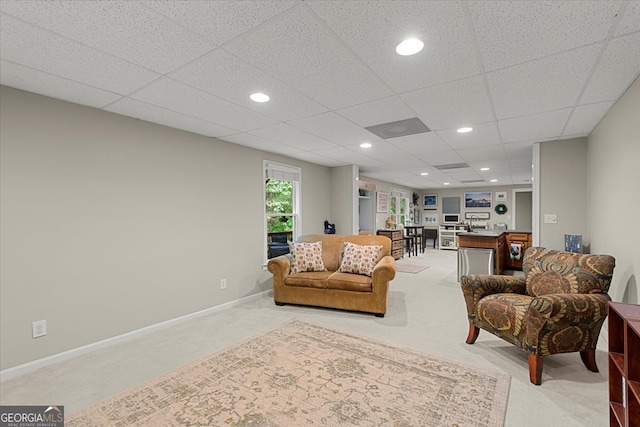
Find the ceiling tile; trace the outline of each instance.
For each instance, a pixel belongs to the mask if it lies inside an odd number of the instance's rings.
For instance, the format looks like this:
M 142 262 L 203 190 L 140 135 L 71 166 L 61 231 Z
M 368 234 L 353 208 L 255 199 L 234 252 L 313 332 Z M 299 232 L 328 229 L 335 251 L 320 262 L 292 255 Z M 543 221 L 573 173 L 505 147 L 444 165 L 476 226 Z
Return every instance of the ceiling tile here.
M 456 151 L 452 150 L 447 151 L 429 153 L 416 155 L 421 159 L 427 162 L 428 164 L 433 166 L 438 165 L 460 163 L 465 161 Z
M 0 63 L 1 74 L 0 75 L 0 84 L 19 89 L 34 92 L 43 95 L 79 104 L 99 108 L 108 104 L 120 98 L 119 95 L 47 73 L 2 60 Z
M 279 0 L 257 1 L 218 0 L 214 1 L 174 1 L 159 0 L 155 1 L 143 1 L 143 3 L 214 43 L 220 45 L 239 36 L 255 27 L 260 25 L 296 4 L 298 1 L 283 1 Z
M 289 125 L 293 126 L 332 142 L 341 145 L 351 145 L 356 143 L 371 142 L 375 140 L 379 140 L 379 138 L 368 131 L 333 112 L 328 112 L 310 117 L 289 121 Z
M 353 150 L 361 150 L 362 153 L 372 158 L 380 160 L 391 159 L 406 159 L 412 155 L 403 150 L 398 149 L 396 146 L 388 142 L 381 140 L 376 141 L 372 142 L 372 147 L 364 149 L 359 147 L 358 145 L 349 146 L 347 147 Z
M 533 162 L 533 142 L 522 142 L 520 143 L 514 143 L 504 144 L 504 149 L 507 156 L 509 167 L 510 169 L 519 168 L 530 168 Z
M 459 133 L 454 129 L 449 129 L 436 132 L 450 147 L 456 149 L 467 148 L 485 145 L 493 145 L 501 142 L 497 127 L 492 121 L 491 123 L 477 124 L 473 124 L 473 132 L 463 133 Z
M 301 160 L 329 167 L 333 167 L 344 166 L 350 163 L 339 160 L 331 159 L 313 152 L 304 151 L 289 155 L 292 157 Z
M 130 97 L 159 107 L 178 112 L 213 123 L 230 128 L 245 131 L 264 126 L 272 125 L 275 121 L 265 116 L 251 111 L 222 99 L 213 96 L 170 79 L 164 78 L 134 94 Z
M 345 147 L 340 146 L 336 146 L 336 147 L 320 149 L 321 150 L 313 150 L 313 153 L 336 160 L 338 160 L 347 164 L 359 164 L 360 162 L 368 159 L 368 156 Z
M 576 107 L 567 124 L 563 132 L 563 135 L 580 135 L 584 136 L 588 135 L 610 109 L 615 102 L 611 101 L 594 104 L 584 105 Z
M 306 7 L 300 5 L 278 16 L 252 31 L 224 45 L 227 50 L 271 75 L 278 75 L 280 79 L 305 94 L 311 97 L 330 109 L 338 109 L 392 95 L 391 91 L 350 51 L 323 25 L 313 18 Z
M 411 118 L 416 116 L 415 112 L 404 103 L 399 96 L 392 96 L 335 111 L 339 114 L 360 126 L 365 127 L 402 120 Z
M 427 154 L 447 151 L 451 149 L 438 135 L 432 132 L 427 133 L 417 134 L 403 137 L 394 138 L 388 141 L 389 143 L 402 150 L 411 154 Z
M 537 114 L 533 114 L 528 116 L 498 121 L 504 143 L 538 141 L 556 138 L 559 138 L 571 111 L 571 108 Z
M 464 7 L 462 2 L 403 2 L 400 8 L 397 2 L 370 1 L 366 2 L 340 2 L 312 1 L 307 3 L 334 32 L 343 40 L 390 86 L 398 93 L 472 76 L 479 73 L 478 63 L 474 53 L 471 35 L 464 19 L 459 18 L 464 15 Z M 407 37 L 417 37 L 425 43 L 424 50 L 413 56 L 402 57 L 395 53 L 396 46 Z
M 575 105 L 601 47 L 600 45 L 592 45 L 584 48 L 559 54 L 487 74 L 488 81 L 498 120 L 522 116 L 538 112 L 555 110 Z
M 478 147 L 456 150 L 459 156 L 465 161 L 477 161 L 497 159 L 506 159 L 506 157 L 504 149 L 503 144 L 497 144 L 497 145 Z
M 335 144 L 299 129 L 284 123 L 279 123 L 274 125 L 254 130 L 250 133 L 277 142 L 294 147 L 301 150 L 315 150 L 321 148 L 326 148 L 335 147 Z
M 165 73 L 195 58 L 212 49 L 214 45 L 172 21 L 139 3 L 132 1 L 110 1 L 106 8 L 103 2 L 87 1 L 22 1 L 10 2 L 3 6 L 2 11 L 99 50 L 160 73 Z
M 112 104 L 104 110 L 154 123 L 155 123 L 212 137 L 221 137 L 239 132 L 238 130 L 228 128 L 196 118 L 155 106 L 129 98 L 124 98 L 119 101 Z
M 494 119 L 491 106 L 484 83 L 482 78 L 478 76 L 471 78 L 406 93 L 400 96 L 418 115 L 430 129 L 437 130 L 455 128 L 476 123 L 488 122 Z
M 171 78 L 197 88 L 212 95 L 222 98 L 253 111 L 257 112 L 278 120 L 285 121 L 317 114 L 326 111 L 324 107 L 274 78 L 268 75 L 222 49 L 217 49 L 171 74 Z M 261 92 L 269 95 L 271 99 L 268 103 L 257 103 L 250 100 L 249 95 L 255 92 Z
M 221 138 L 226 141 L 261 150 L 286 155 L 292 155 L 295 153 L 300 152 L 300 150 L 290 146 L 282 144 L 248 133 L 242 133 L 233 135 Z
M 469 8 L 480 48 L 485 69 L 489 71 L 503 68 L 549 55 L 603 41 L 615 19 L 620 6 L 620 1 L 605 2 L 601 1 L 538 1 L 534 2 L 510 1 L 469 1 Z
M 626 9 L 618 26 L 615 33 L 616 36 L 627 34 L 638 31 L 640 31 L 640 1 L 629 1 L 627 5 Z
M 74 81 L 124 95 L 156 79 L 159 75 L 143 68 L 68 39 L 2 14 L 0 18 L 0 50 L 2 54 L 2 59 Z
M 603 101 L 616 100 L 620 97 L 632 82 L 639 76 L 640 60 L 640 32 L 611 40 L 606 49 L 583 95 L 580 100 L 580 104 L 589 104 Z

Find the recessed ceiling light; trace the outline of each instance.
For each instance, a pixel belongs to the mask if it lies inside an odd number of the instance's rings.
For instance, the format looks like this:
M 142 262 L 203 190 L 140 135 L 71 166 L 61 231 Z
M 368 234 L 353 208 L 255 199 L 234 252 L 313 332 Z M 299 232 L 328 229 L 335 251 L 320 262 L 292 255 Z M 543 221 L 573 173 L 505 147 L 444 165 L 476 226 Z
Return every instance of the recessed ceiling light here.
M 362 148 L 368 148 L 372 147 L 372 144 L 367 142 L 363 143 L 361 143 L 360 146 Z
M 493 183 L 499 181 L 496 179 L 492 179 L 489 181 Z
M 472 131 L 474 129 L 471 127 L 462 127 L 456 130 L 458 131 L 456 132 L 461 133 L 467 133 Z
M 488 167 L 484 167 L 479 169 L 482 171 L 487 171 L 491 169 Z
M 425 44 L 420 40 L 416 39 L 406 39 L 396 46 L 396 51 L 399 55 L 406 56 L 414 55 L 422 50 Z
M 448 182 L 444 182 L 443 185 L 450 185 L 450 183 Z
M 428 172 L 424 172 L 419 175 L 426 176 L 430 174 Z
M 254 101 L 255 102 L 261 103 L 268 102 L 270 98 L 269 96 L 263 93 L 259 92 L 258 93 L 254 93 L 250 95 L 250 99 Z

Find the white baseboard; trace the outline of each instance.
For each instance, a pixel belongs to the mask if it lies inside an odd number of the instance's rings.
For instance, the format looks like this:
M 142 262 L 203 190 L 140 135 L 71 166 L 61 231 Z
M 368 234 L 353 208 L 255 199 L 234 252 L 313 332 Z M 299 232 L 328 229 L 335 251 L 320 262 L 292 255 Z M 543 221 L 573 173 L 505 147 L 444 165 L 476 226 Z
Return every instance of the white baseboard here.
M 267 294 L 272 292 L 272 290 L 267 290 L 258 293 L 203 310 L 175 318 L 116 336 L 50 356 L 0 371 L 0 382 L 2 382 L 19 377 L 39 369 L 45 367 L 121 343 L 164 328 L 175 325 L 233 307 L 252 300 L 260 298 Z

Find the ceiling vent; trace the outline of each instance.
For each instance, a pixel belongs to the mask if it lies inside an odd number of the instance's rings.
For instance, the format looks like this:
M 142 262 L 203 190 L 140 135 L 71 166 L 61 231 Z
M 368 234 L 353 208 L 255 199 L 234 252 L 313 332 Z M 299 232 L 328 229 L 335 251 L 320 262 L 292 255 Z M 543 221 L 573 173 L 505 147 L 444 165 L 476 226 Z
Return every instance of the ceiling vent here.
M 434 165 L 435 168 L 439 170 L 443 170 L 458 169 L 467 168 L 470 166 L 466 163 L 455 163 L 453 164 Z
M 402 120 L 366 127 L 364 128 L 383 139 L 390 139 L 405 136 L 429 132 L 431 131 L 420 119 L 416 118 Z
M 483 179 L 476 179 L 474 180 L 464 180 L 458 181 L 461 183 L 482 183 L 487 182 Z

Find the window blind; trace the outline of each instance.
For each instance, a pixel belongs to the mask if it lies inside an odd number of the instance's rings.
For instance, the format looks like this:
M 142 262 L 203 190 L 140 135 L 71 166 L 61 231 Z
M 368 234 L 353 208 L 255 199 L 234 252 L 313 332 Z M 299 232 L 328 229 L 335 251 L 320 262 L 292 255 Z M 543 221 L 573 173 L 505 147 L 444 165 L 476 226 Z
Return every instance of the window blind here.
M 283 164 L 272 162 L 265 162 L 265 176 L 270 179 L 282 180 L 286 180 L 296 182 L 300 182 L 301 178 L 301 169 L 299 168 Z

